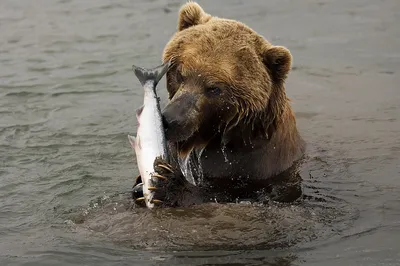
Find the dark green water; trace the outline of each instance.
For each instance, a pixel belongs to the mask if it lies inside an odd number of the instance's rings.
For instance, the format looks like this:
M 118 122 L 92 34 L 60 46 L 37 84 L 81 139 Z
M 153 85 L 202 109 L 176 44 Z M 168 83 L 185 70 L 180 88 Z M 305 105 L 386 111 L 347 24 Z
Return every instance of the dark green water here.
M 205 10 L 214 15 L 240 20 L 253 28 L 275 44 L 287 46 L 294 55 L 294 66 L 287 83 L 287 90 L 298 118 L 299 127 L 309 146 L 301 172 L 306 200 L 290 205 L 251 206 L 244 204 L 226 205 L 210 204 L 186 210 L 161 210 L 151 213 L 146 210 L 130 210 L 129 191 L 137 171 L 133 153 L 127 140 L 127 133 L 136 133 L 135 109 L 142 104 L 142 89 L 131 71 L 131 65 L 154 66 L 160 62 L 163 47 L 176 29 L 177 11 L 184 1 L 38 0 L 2 0 L 0 7 L 0 265 L 325 265 L 400 265 L 400 30 L 400 4 L 397 0 L 305 1 L 284 0 L 260 1 L 199 1 Z M 159 85 L 160 96 L 166 100 L 165 81 Z

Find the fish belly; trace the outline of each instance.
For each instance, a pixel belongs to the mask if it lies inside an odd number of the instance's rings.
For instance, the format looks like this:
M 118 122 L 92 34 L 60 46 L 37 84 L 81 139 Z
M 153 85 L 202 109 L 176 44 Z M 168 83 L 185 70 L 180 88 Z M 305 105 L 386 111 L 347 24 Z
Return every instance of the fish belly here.
M 135 152 L 136 150 L 138 161 L 138 166 L 141 177 L 143 184 L 143 192 L 147 207 L 151 208 L 155 205 L 151 203 L 151 201 L 154 195 L 154 192 L 149 190 L 148 188 L 153 185 L 152 177 L 151 176 L 154 172 L 154 161 L 158 156 L 165 157 L 164 150 L 162 144 L 163 141 L 162 136 L 157 128 L 157 121 L 155 121 L 156 116 L 154 116 L 155 110 L 148 109 L 145 107 L 142 112 L 140 119 L 140 125 L 137 134 L 137 139 L 138 143 L 136 143 Z

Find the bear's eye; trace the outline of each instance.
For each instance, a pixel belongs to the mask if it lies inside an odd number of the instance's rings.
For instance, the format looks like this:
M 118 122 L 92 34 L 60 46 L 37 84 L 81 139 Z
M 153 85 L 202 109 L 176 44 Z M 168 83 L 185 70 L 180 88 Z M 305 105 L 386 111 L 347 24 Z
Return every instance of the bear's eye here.
M 208 87 L 206 90 L 207 94 L 215 96 L 217 96 L 221 94 L 221 89 L 218 87 Z

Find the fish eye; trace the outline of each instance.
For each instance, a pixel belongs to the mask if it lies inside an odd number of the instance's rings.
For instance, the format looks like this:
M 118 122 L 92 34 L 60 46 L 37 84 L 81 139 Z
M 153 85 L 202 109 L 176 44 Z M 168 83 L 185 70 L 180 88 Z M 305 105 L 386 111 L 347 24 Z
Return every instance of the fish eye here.
M 214 87 L 208 87 L 206 90 L 207 94 L 215 96 L 217 96 L 221 94 L 221 89 L 218 87 L 212 86 Z

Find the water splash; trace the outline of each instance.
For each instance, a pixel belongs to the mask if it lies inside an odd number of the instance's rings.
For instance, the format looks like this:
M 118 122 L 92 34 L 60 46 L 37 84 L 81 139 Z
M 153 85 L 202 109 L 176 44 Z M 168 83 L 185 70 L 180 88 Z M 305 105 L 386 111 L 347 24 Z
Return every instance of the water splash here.
M 190 159 L 191 151 L 190 153 L 183 158 L 182 159 L 179 155 L 178 158 L 178 163 L 182 172 L 184 176 L 188 182 L 194 185 L 196 185 L 196 183 L 193 175 L 192 170 L 190 166 Z
M 183 158 L 179 157 L 178 162 L 182 172 L 185 177 L 187 181 L 194 185 L 195 185 L 202 180 L 203 180 L 203 171 L 201 161 L 201 157 L 203 152 L 205 148 L 203 147 L 204 148 L 199 148 L 194 151 L 191 151 L 187 156 Z

